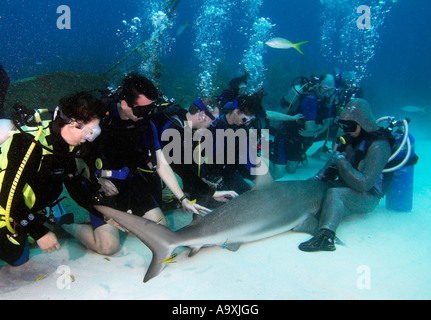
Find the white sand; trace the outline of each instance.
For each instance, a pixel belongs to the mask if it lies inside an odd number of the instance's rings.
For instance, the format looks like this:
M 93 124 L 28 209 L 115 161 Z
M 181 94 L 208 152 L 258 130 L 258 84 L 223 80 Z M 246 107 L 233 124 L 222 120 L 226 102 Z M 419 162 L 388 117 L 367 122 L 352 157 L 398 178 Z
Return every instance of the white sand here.
M 178 249 L 177 263 L 168 265 L 160 275 L 144 284 L 142 280 L 151 258 L 151 252 L 131 234 L 126 236 L 120 252 L 114 256 L 107 258 L 87 250 L 74 240 L 61 240 L 62 250 L 49 255 L 35 248 L 30 261 L 22 267 L 14 269 L 3 265 L 0 270 L 0 299 L 209 299 L 418 299 L 431 299 L 431 243 L 429 239 L 431 226 L 431 195 L 429 165 L 431 161 L 431 141 L 416 141 L 416 150 L 421 160 L 415 168 L 414 208 L 412 212 L 403 213 L 386 210 L 384 199 L 372 215 L 348 217 L 340 225 L 337 235 L 346 245 L 338 245 L 335 252 L 304 253 L 297 249 L 299 243 L 309 238 L 308 234 L 288 233 L 268 239 L 242 245 L 239 251 L 233 252 L 214 247 L 205 249 L 192 258 L 187 258 L 187 249 Z M 285 175 L 285 179 L 300 179 L 310 177 L 322 165 L 321 161 L 311 159 L 308 167 L 300 169 L 294 176 Z M 64 274 L 63 267 L 70 271 L 74 278 Z

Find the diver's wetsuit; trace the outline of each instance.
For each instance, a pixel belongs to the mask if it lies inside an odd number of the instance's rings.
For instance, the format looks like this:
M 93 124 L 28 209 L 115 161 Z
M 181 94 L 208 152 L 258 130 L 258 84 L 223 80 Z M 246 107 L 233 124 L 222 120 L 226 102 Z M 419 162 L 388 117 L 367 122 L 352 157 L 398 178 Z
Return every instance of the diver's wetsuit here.
M 131 211 L 134 215 L 142 216 L 148 211 L 158 207 L 162 200 L 160 177 L 155 171 L 157 164 L 155 152 L 161 148 L 157 135 L 157 131 L 153 122 L 147 119 L 140 120 L 136 122 L 129 120 L 121 120 L 117 107 L 117 102 L 112 102 L 108 108 L 108 114 L 102 121 L 102 133 L 94 142 L 93 155 L 85 160 L 91 169 L 97 158 L 102 159 L 103 170 L 117 171 L 127 167 L 129 170 L 127 177 L 109 178 L 119 191 L 119 194 L 111 197 L 107 197 L 111 201 L 110 206 L 123 211 Z M 106 223 L 91 211 L 90 217 L 94 229 Z
M 228 150 L 228 144 L 225 139 L 223 140 L 217 139 L 217 130 L 226 130 L 230 129 L 234 131 L 241 129 L 247 129 L 246 127 L 231 125 L 227 122 L 226 114 L 222 114 L 219 118 L 216 126 L 212 127 L 214 142 L 214 164 L 203 166 L 204 175 L 210 180 L 214 180 L 214 178 L 221 177 L 223 178 L 222 190 L 233 190 L 239 194 L 243 194 L 251 189 L 250 185 L 244 180 L 244 176 L 253 180 L 255 178 L 250 176 L 250 169 L 253 165 L 250 159 L 249 147 L 248 146 L 249 141 L 239 141 L 239 139 L 235 139 L 235 155 L 232 154 L 232 150 Z M 222 161 L 218 160 L 218 154 L 223 154 L 225 158 Z M 229 162 L 233 157 L 235 163 Z M 215 163 L 216 161 L 222 164 Z M 246 148 L 244 151 L 244 145 Z
M 363 159 L 357 166 L 352 164 L 354 157 L 363 152 L 359 149 L 362 141 L 361 137 L 354 147 L 351 144 L 346 151 L 346 157 L 339 159 L 336 164 L 340 180 L 329 182 L 332 186 L 328 191 L 322 207 L 320 222 L 320 228 L 328 229 L 335 232 L 338 225 L 343 217 L 349 214 L 360 213 L 368 213 L 375 209 L 381 199 L 387 190 L 387 186 L 383 184 L 382 172 L 391 154 L 391 150 L 389 142 L 385 139 L 378 139 L 371 143 L 367 150 Z
M 319 101 L 314 95 L 308 95 L 303 100 L 300 107 L 289 115 L 303 114 L 305 118 L 295 121 L 288 121 L 283 123 L 280 130 L 275 134 L 274 141 L 274 155 L 272 160 L 275 164 L 286 165 L 287 161 L 300 162 L 304 160 L 305 152 L 311 147 L 314 142 L 327 139 L 328 135 L 327 130 L 315 137 L 304 137 L 299 134 L 299 131 L 305 128 L 305 121 L 313 121 L 317 124 L 322 124 L 325 119 L 328 119 L 333 117 L 332 109 L 327 106 L 329 102 L 325 101 Z
M 352 120 L 361 125 L 361 133 L 346 146 L 345 156 L 336 155 L 328 163 L 315 177 L 324 180 L 331 179 L 327 182 L 331 186 L 328 190 L 321 209 L 319 224 L 320 230 L 318 234 L 310 240 L 301 244 L 298 248 L 304 251 L 317 251 L 321 250 L 330 251 L 335 250 L 334 240 L 336 230 L 341 220 L 349 214 L 368 213 L 375 209 L 388 189 L 390 179 L 384 179 L 382 172 L 391 154 L 391 147 L 392 139 L 378 134 L 377 127 L 368 104 L 363 99 L 357 99 L 347 107 L 339 117 L 343 120 Z M 340 178 L 334 181 L 335 176 L 329 177 L 334 173 Z M 333 168 L 328 168 L 331 164 Z
M 198 166 L 193 163 L 184 163 L 183 157 L 180 162 L 174 160 L 170 165 L 174 172 L 178 174 L 182 180 L 183 184 L 183 190 L 188 193 L 192 199 L 197 199 L 200 204 L 206 199 L 199 200 L 199 196 L 207 196 L 212 197 L 217 189 L 210 186 L 202 180 L 198 174 Z M 187 112 L 186 110 L 180 107 L 174 106 L 164 112 L 163 118 L 158 121 L 156 125 L 159 135 L 159 139 L 161 143 L 162 147 L 164 147 L 170 143 L 169 141 L 162 141 L 162 134 L 167 130 L 176 130 L 181 137 L 181 156 L 185 156 L 185 149 L 184 147 L 186 143 L 192 143 L 192 141 L 187 142 L 184 134 L 185 132 L 185 124 L 187 120 L 186 116 Z M 199 142 L 193 142 L 193 151 Z
M 9 78 L 2 65 L 0 63 L 0 118 L 3 118 L 5 115 L 4 108 L 4 104 L 6 95 L 10 82 Z

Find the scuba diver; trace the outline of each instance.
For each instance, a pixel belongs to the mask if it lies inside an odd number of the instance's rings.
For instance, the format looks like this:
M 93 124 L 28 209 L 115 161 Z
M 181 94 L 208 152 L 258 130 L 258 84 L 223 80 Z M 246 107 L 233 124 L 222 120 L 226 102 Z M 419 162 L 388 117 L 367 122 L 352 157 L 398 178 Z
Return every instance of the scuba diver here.
M 183 208 L 196 214 L 209 212 L 210 210 L 189 200 L 181 188 L 161 149 L 156 128 L 148 115 L 157 107 L 156 101 L 159 97 L 159 92 L 151 81 L 145 77 L 133 72 L 124 78 L 119 96 L 106 101 L 108 109 L 105 116 L 102 120 L 102 134 L 94 143 L 93 153 L 85 159 L 86 163 L 90 170 L 96 174 L 103 191 L 100 202 L 110 207 L 127 212 L 164 225 L 167 224 L 160 206 L 162 200 L 161 179 L 176 197 Z M 107 255 L 113 254 L 118 251 L 120 245 L 118 229 L 124 230 L 112 219 L 105 222 L 98 212 L 90 211 L 91 225 L 79 224 L 62 227 L 68 232 L 72 234 L 88 248 L 99 253 Z
M 173 154 L 173 159 L 171 166 L 175 173 L 179 175 L 183 183 L 183 190 L 193 199 L 198 199 L 198 203 L 206 202 L 210 207 L 214 207 L 239 195 L 233 191 L 219 191 L 211 185 L 201 178 L 200 170 L 201 162 L 196 160 L 186 164 L 182 157 L 186 154 L 185 145 L 188 143 L 193 143 L 191 150 L 199 150 L 201 144 L 205 143 L 203 139 L 206 133 L 212 133 L 208 129 L 219 115 L 219 110 L 217 101 L 210 97 L 203 97 L 195 100 L 190 106 L 188 111 L 177 105 L 172 106 L 165 110 L 159 115 L 151 119 L 156 125 L 159 135 L 159 139 L 163 148 L 177 140 L 174 137 L 181 137 L 180 142 L 180 146 L 176 145 L 179 149 L 174 149 L 173 152 L 178 152 L 178 155 Z M 197 136 L 202 132 L 202 136 L 199 141 L 187 141 L 185 134 L 188 129 L 193 136 Z M 164 133 L 171 137 L 171 133 L 176 134 L 171 141 L 162 139 Z M 179 154 L 179 158 L 175 159 Z M 169 156 L 165 154 L 165 157 Z
M 18 266 L 27 262 L 29 258 L 29 243 L 28 236 L 32 237 L 43 252 L 50 253 L 60 249 L 60 245 L 55 234 L 44 225 L 46 212 L 45 208 L 54 204 L 62 192 L 63 182 L 72 198 L 81 205 L 90 204 L 94 195 L 88 191 L 88 187 L 93 184 L 77 173 L 76 158 L 81 156 L 87 146 L 85 142 L 94 140 L 100 132 L 99 124 L 104 110 L 103 104 L 99 100 L 87 93 L 78 93 L 73 95 L 62 98 L 52 121 L 32 121 L 40 115 L 33 110 L 29 111 L 24 107 L 16 107 L 17 113 L 12 116 L 16 130 L 11 135 L 1 146 L 0 197 L 0 258 L 13 266 Z M 20 126 L 21 119 L 26 119 L 26 126 Z
M 4 118 L 5 114 L 4 109 L 4 104 L 7 92 L 10 82 L 9 78 L 6 72 L 1 64 L 0 65 L 0 118 Z
M 350 214 L 369 213 L 376 208 L 380 200 L 388 190 L 391 178 L 383 176 L 383 171 L 388 162 L 395 139 L 390 132 L 378 127 L 368 102 L 362 99 L 354 99 L 346 107 L 339 116 L 338 124 L 345 134 L 339 140 L 341 141 L 332 157 L 314 178 L 327 182 L 330 187 L 327 191 L 320 213 L 318 234 L 311 239 L 299 245 L 299 249 L 306 252 L 321 251 L 332 251 L 336 250 L 334 242 L 336 230 L 343 217 Z
M 229 102 L 233 102 L 234 101 L 240 96 L 245 94 L 246 92 L 248 79 L 250 78 L 249 74 L 245 71 L 244 75 L 234 78 L 229 82 L 229 88 L 224 90 L 221 95 L 217 98 L 218 101 L 220 106 L 223 107 Z
M 341 83 L 341 76 L 335 76 L 332 74 L 327 74 L 318 78 L 317 84 L 304 92 L 300 90 L 294 94 L 294 98 L 295 102 L 289 102 L 283 97 L 281 105 L 287 107 L 287 114 L 291 115 L 302 114 L 303 118 L 296 121 L 290 121 L 283 123 L 281 128 L 274 135 L 274 153 L 272 158 L 273 166 L 273 175 L 275 179 L 282 177 L 287 169 L 287 173 L 294 173 L 300 163 L 306 161 L 306 152 L 312 145 L 315 141 L 327 140 L 330 135 L 336 135 L 336 129 L 334 133 L 331 132 L 333 120 L 336 115 L 334 102 L 337 91 Z
M 250 174 L 251 169 L 257 164 L 263 163 L 263 161 L 258 159 L 250 159 L 253 155 L 248 151 L 254 147 L 249 145 L 249 129 L 255 126 L 258 122 L 258 117 L 266 112 L 262 107 L 263 89 L 251 95 L 242 95 L 233 101 L 227 103 L 223 108 L 220 117 L 214 121 L 214 125 L 210 128 L 213 132 L 214 142 L 214 158 L 217 159 L 217 155 L 224 154 L 224 159 L 217 161 L 217 163 L 202 166 L 203 175 L 206 180 L 214 182 L 223 190 L 232 190 L 240 194 L 250 190 L 250 184 L 243 179 L 254 180 L 254 176 Z M 225 136 L 223 141 L 217 138 L 217 133 L 219 130 L 223 132 L 230 130 L 234 133 L 244 130 L 245 134 L 240 142 L 241 137 L 235 138 L 235 150 L 227 150 L 228 144 Z

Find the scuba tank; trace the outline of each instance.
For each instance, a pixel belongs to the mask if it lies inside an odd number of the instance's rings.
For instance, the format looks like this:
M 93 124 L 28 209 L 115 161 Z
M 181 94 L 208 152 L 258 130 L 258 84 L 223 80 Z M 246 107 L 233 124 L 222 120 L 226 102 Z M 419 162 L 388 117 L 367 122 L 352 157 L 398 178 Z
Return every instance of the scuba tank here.
M 394 131 L 395 127 L 397 129 L 395 133 L 399 133 L 395 146 L 395 151 L 390 158 L 386 167 L 382 172 L 386 174 L 391 173 L 393 174 L 389 189 L 386 195 L 386 199 L 385 204 L 387 209 L 402 212 L 410 212 L 413 207 L 413 192 L 414 170 L 414 165 L 418 162 L 418 157 L 415 153 L 415 141 L 413 135 L 409 133 L 409 129 L 408 125 L 409 119 L 397 121 L 392 117 L 384 117 L 377 120 L 377 124 L 384 121 L 389 121 L 389 128 Z
M 395 171 L 391 182 L 389 190 L 386 195 L 386 208 L 392 210 L 402 212 L 408 212 L 412 210 L 413 206 L 413 192 L 414 170 L 414 164 L 416 164 L 413 159 L 418 159 L 415 150 L 414 140 L 413 136 L 409 133 L 410 149 L 410 154 L 407 158 L 408 148 L 406 145 L 394 160 L 401 160 L 405 158 L 408 160 L 406 164 Z

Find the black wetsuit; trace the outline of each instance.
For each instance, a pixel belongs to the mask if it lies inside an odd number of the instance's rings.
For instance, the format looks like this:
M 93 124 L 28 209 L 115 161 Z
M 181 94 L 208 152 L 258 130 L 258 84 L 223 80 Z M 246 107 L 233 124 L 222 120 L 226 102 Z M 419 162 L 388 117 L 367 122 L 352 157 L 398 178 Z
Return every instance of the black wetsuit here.
M 174 172 L 178 174 L 182 180 L 183 184 L 183 190 L 190 194 L 191 199 L 198 199 L 199 203 L 205 203 L 210 200 L 205 198 L 214 196 L 216 189 L 210 186 L 200 178 L 198 165 L 193 160 L 192 163 L 185 163 L 184 159 L 185 153 L 185 143 L 190 143 L 192 147 L 195 151 L 199 142 L 195 141 L 185 141 L 185 130 L 188 130 L 185 124 L 187 120 L 186 116 L 187 112 L 184 108 L 174 106 L 164 112 L 159 118 L 156 125 L 158 130 L 160 143 L 162 147 L 169 145 L 173 141 L 163 141 L 162 136 L 164 132 L 169 133 L 165 130 L 175 130 L 181 138 L 181 149 L 175 149 L 180 151 L 181 158 L 177 159 L 174 158 L 170 165 Z M 174 155 L 164 155 L 168 158 L 170 156 L 174 157 Z M 201 199 L 202 196 L 205 199 Z
M 118 171 L 126 167 L 130 170 L 127 177 L 115 178 L 108 178 L 116 187 L 120 194 L 110 197 L 108 205 L 123 211 L 131 211 L 134 215 L 142 216 L 150 210 L 159 207 L 162 199 L 160 178 L 155 170 L 157 165 L 156 152 L 160 147 L 155 126 L 149 119 L 145 119 L 135 122 L 131 120 L 122 120 L 118 113 L 116 101 L 109 106 L 108 115 L 101 121 L 102 133 L 94 142 L 94 146 L 92 155 L 86 159 L 87 164 L 95 171 L 95 159 L 100 159 L 103 165 L 102 170 Z M 91 214 L 93 229 L 105 223 L 100 219 Z

